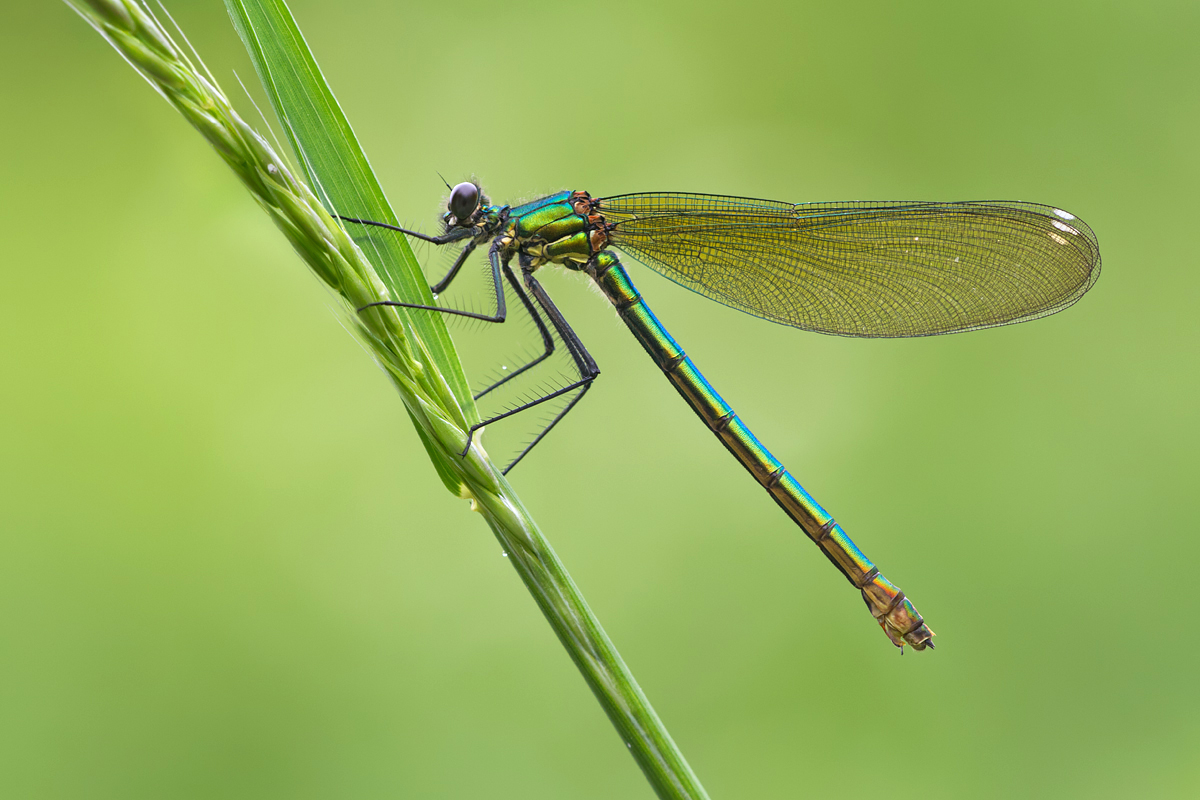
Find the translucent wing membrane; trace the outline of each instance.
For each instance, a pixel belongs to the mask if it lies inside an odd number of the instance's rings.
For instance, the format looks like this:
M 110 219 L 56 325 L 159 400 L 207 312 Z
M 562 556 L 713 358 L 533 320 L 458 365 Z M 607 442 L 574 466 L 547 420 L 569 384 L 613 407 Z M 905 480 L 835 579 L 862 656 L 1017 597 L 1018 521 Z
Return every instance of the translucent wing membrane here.
M 614 227 L 610 243 L 674 281 L 719 302 L 760 317 L 807 330 L 855 337 L 896 337 L 934 335 L 1014 323 L 1049 315 L 1071 305 L 1094 284 L 1101 268 L 1096 238 L 1087 224 L 1065 211 L 1037 204 L 1001 202 L 911 203 L 858 202 L 793 204 L 744 198 L 676 193 L 639 193 L 599 199 L 598 210 Z

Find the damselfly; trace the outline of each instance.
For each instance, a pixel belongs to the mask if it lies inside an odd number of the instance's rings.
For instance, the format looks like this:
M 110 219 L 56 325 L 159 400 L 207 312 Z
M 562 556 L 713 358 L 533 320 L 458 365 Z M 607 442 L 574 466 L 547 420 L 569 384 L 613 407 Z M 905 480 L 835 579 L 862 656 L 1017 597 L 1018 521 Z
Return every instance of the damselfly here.
M 1004 202 L 815 203 L 793 204 L 744 198 L 680 193 L 643 193 L 594 198 L 584 191 L 564 191 L 516 206 L 493 205 L 475 182 L 463 182 L 451 189 L 441 235 L 432 236 L 378 222 L 342 216 L 348 222 L 387 228 L 438 245 L 465 243 L 446 276 L 432 288 L 435 295 L 446 289 L 476 247 L 486 244 L 497 309 L 491 314 L 398 302 L 380 302 L 503 323 L 506 317 L 505 282 L 534 320 L 545 346 L 540 355 L 480 392 L 478 398 L 546 360 L 554 351 L 556 338 L 564 344 L 578 374 L 568 385 L 474 426 L 471 431 L 557 397 L 567 397 L 565 406 L 505 470 L 509 471 L 578 403 L 600 372 L 594 360 L 534 275 L 541 266 L 557 264 L 589 275 L 678 392 L 723 444 L 861 593 L 872 614 L 895 646 L 932 647 L 932 633 L 905 594 L 883 577 L 840 527 L 753 434 L 711 386 L 646 305 L 613 250 L 620 250 L 686 288 L 753 315 L 810 331 L 854 337 L 910 337 L 959 332 L 1032 320 L 1062 310 L 1079 299 L 1096 281 L 1101 266 L 1097 243 L 1091 229 L 1067 211 L 1037 204 Z

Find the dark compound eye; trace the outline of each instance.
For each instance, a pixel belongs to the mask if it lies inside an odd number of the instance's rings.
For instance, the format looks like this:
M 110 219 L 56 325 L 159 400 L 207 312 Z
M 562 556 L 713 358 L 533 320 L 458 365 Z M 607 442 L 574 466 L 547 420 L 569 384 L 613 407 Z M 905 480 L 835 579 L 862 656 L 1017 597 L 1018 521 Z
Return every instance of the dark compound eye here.
M 449 210 L 460 223 L 469 218 L 478 207 L 480 196 L 479 188 L 475 184 L 468 182 L 463 182 L 454 187 L 448 205 Z

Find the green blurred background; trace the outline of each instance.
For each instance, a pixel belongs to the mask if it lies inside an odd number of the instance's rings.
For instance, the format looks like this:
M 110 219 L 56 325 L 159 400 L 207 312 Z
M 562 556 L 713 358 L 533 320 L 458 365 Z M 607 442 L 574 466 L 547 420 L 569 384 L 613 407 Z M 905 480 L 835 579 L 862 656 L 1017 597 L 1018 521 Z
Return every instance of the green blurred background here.
M 915 602 L 939 635 L 937 653 L 897 655 L 847 585 L 685 408 L 601 299 L 568 276 L 546 282 L 605 372 L 587 401 L 512 477 L 709 791 L 716 798 L 1175 798 L 1200 796 L 1200 646 L 1196 645 L 1197 383 L 1200 181 L 1200 6 L 1192 2 L 719 4 L 323 3 L 295 0 L 293 9 L 402 219 L 432 227 L 446 177 L 479 176 L 496 200 L 580 187 L 598 194 L 673 189 L 788 199 L 1021 199 L 1055 204 L 1082 216 L 1098 233 L 1105 271 L 1091 294 L 1064 314 L 1026 325 L 926 340 L 853 341 L 776 327 L 697 297 L 635 265 L 630 269 L 662 319 L 754 429 Z M 650 790 L 480 519 L 442 488 L 389 385 L 329 311 L 330 299 L 204 142 L 62 3 L 15 0 L 0 27 L 0 227 L 0 798 L 649 798 Z M 231 72 L 255 79 L 219 1 L 170 3 L 170 8 L 248 118 L 255 118 Z

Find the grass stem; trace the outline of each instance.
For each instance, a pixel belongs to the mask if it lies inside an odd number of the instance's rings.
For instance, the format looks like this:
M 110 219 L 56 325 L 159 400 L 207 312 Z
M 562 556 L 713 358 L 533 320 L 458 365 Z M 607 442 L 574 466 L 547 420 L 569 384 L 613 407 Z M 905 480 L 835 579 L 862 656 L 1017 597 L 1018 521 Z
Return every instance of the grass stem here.
M 130 0 L 67 0 L 216 150 L 318 278 L 343 300 L 346 320 L 391 379 L 445 484 L 481 514 L 659 797 L 665 800 L 699 800 L 707 795 L 555 553 L 515 493 L 476 441 L 461 458 L 474 408 L 460 388 L 458 357 L 436 340 L 440 333 L 395 307 L 377 306 L 359 315 L 354 309 L 382 301 L 427 302 L 411 281 L 420 281 L 419 270 L 409 277 L 410 293 L 403 293 L 404 281 L 378 269 L 319 199 L 320 184 L 312 186 L 294 172 L 264 138 L 241 118 L 211 76 L 191 59 L 146 7 Z M 229 2 L 243 36 L 248 29 L 256 36 L 275 34 L 320 75 L 283 0 Z M 347 123 L 343 124 L 347 145 L 358 148 Z

